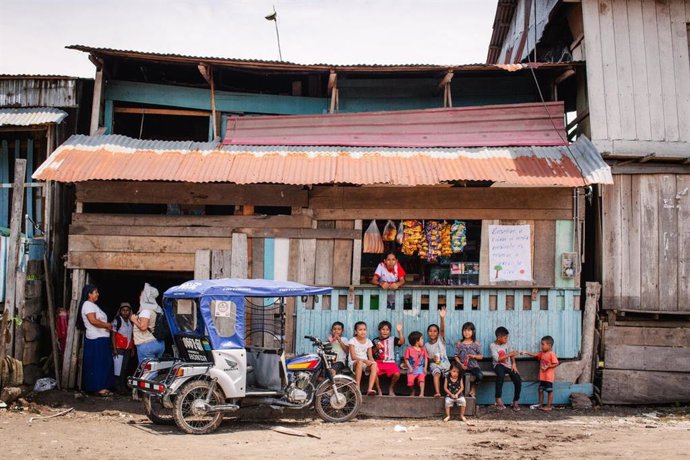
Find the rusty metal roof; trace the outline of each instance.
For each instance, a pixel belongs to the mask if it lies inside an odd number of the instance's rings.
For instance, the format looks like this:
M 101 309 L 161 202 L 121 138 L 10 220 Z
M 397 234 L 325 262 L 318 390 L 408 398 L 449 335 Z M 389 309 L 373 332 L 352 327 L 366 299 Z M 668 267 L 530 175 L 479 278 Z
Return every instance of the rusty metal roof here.
M 479 147 L 565 145 L 564 102 L 549 102 L 452 108 L 320 115 L 228 117 L 224 143 L 235 145 L 281 145 L 399 147 Z
M 481 63 L 458 65 L 424 64 L 340 64 L 319 63 L 315 64 L 303 64 L 286 61 L 195 56 L 170 53 L 163 53 L 95 47 L 79 44 L 67 46 L 66 48 L 90 53 L 100 57 L 108 56 L 131 59 L 162 62 L 186 63 L 196 65 L 201 63 L 210 64 L 222 67 L 231 67 L 249 70 L 280 71 L 301 73 L 308 72 L 329 72 L 333 70 L 352 72 L 396 73 L 401 72 L 426 72 L 439 73 L 451 70 L 455 72 L 472 71 L 518 71 L 528 68 L 528 64 L 520 64 L 511 66 Z M 583 63 L 572 62 L 568 63 L 537 63 L 531 64 L 535 69 L 542 68 L 546 69 L 551 68 L 557 69 L 570 67 Z
M 66 118 L 68 114 L 60 109 L 52 108 L 0 108 L 0 126 L 25 126 L 42 125 L 52 123 L 60 124 Z
M 296 185 L 339 184 L 371 185 L 384 184 L 403 186 L 434 185 L 457 181 L 488 181 L 517 186 L 557 186 L 574 187 L 597 183 L 612 183 L 610 170 L 592 144 L 585 137 L 570 146 L 493 148 L 388 148 L 300 146 L 222 146 L 211 143 L 170 142 L 137 140 L 118 135 L 92 136 L 75 135 L 58 148 L 34 174 L 34 179 L 73 182 L 96 180 L 168 181 L 203 183 L 220 182 L 243 184 L 267 183 Z

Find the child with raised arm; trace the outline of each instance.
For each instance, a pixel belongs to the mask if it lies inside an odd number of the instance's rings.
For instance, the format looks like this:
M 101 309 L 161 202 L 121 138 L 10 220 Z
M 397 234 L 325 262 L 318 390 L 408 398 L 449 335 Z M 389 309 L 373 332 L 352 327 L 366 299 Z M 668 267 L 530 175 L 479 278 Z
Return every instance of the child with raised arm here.
M 470 386 L 469 394 L 471 398 L 476 396 L 476 390 L 483 377 L 483 374 L 477 361 L 483 359 L 480 343 L 476 341 L 476 330 L 473 322 L 465 322 L 462 327 L 462 332 L 463 338 L 456 343 L 455 354 L 455 361 L 465 374 L 465 371 L 475 377 L 475 381 Z
M 410 396 L 415 397 L 415 383 L 419 384 L 420 392 L 419 397 L 424 397 L 425 381 L 429 358 L 426 350 L 423 344 L 423 336 L 421 332 L 415 331 L 408 335 L 409 347 L 405 350 L 404 357 L 408 369 L 407 376 L 407 383 L 411 390 Z
M 361 383 L 362 375 L 366 373 L 369 377 L 367 395 L 377 395 L 373 388 L 378 382 L 378 368 L 376 362 L 373 357 L 372 351 L 373 343 L 367 338 L 367 326 L 365 322 L 359 321 L 354 325 L 354 337 L 349 341 L 350 361 L 350 367 L 355 375 L 357 386 L 359 387 Z
M 511 351 L 508 342 L 509 331 L 503 326 L 497 328 L 495 332 L 496 340 L 490 344 L 490 348 L 492 356 L 492 362 L 494 370 L 496 374 L 495 393 L 496 409 L 501 410 L 506 409 L 502 399 L 502 391 L 505 375 L 508 374 L 514 385 L 514 395 L 512 405 L 513 411 L 520 411 L 518 402 L 520 397 L 522 383 L 514 357 L 520 354 L 516 351 Z
M 440 383 L 441 376 L 445 376 L 450 367 L 450 363 L 447 355 L 445 337 L 445 323 L 446 309 L 444 308 L 439 310 L 439 322 L 440 326 L 433 324 L 429 325 L 427 329 L 427 334 L 430 340 L 424 346 L 430 359 L 429 369 L 432 374 L 435 392 L 434 396 L 441 398 Z
M 334 375 L 343 371 L 347 365 L 347 357 L 349 353 L 349 348 L 348 339 L 343 337 L 344 326 L 342 322 L 337 321 L 332 324 L 331 333 L 328 337 L 328 340 L 332 345 L 333 352 L 337 354 L 336 361 L 332 366 L 331 369 Z
M 395 396 L 394 390 L 395 386 L 401 375 L 401 371 L 396 362 L 395 355 L 395 348 L 404 345 L 403 327 L 400 323 L 396 325 L 396 329 L 398 337 L 391 336 L 391 330 L 392 326 L 389 321 L 383 321 L 378 324 L 379 336 L 373 340 L 373 355 L 378 367 L 378 376 L 386 375 L 390 380 L 390 385 L 388 393 L 389 396 Z M 379 394 L 382 395 L 379 381 Z
M 554 340 L 551 336 L 544 336 L 541 340 L 541 351 L 538 353 L 532 353 L 525 351 L 522 353 L 540 360 L 540 365 L 538 394 L 539 392 L 539 404 L 530 407 L 539 409 L 545 411 L 551 411 L 553 400 L 553 384 L 555 380 L 555 369 L 559 364 L 556 354 L 552 351 Z M 544 393 L 547 393 L 547 403 L 544 407 L 543 401 Z
M 465 415 L 466 401 L 463 395 L 464 385 L 460 374 L 460 368 L 455 364 L 453 364 L 450 369 L 448 376 L 445 380 L 444 385 L 444 391 L 446 395 L 445 400 L 445 415 L 444 422 L 448 422 L 450 419 L 450 411 L 453 406 L 456 405 L 460 407 L 460 418 L 463 422 L 467 422 Z

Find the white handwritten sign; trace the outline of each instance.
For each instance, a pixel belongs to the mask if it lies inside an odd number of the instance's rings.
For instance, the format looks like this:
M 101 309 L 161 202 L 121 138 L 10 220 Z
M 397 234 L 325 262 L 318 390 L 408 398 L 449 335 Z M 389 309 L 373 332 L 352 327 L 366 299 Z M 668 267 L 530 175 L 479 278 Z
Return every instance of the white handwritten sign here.
M 489 256 L 490 282 L 507 281 L 532 281 L 531 246 L 531 230 L 530 225 L 489 225 Z

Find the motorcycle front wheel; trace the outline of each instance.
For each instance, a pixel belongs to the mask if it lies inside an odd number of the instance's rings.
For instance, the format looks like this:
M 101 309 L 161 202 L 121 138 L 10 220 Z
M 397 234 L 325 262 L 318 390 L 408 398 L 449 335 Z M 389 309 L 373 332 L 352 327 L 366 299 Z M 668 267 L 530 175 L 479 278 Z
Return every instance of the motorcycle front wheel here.
M 344 376 L 336 375 L 333 382 L 326 380 L 319 385 L 316 391 L 314 403 L 316 412 L 324 421 L 336 423 L 346 422 L 353 419 L 358 413 L 362 404 L 362 396 L 356 382 Z M 334 385 L 337 390 L 337 396 L 334 390 Z
M 205 380 L 195 380 L 187 383 L 181 388 L 174 401 L 173 415 L 175 423 L 179 429 L 189 434 L 206 434 L 214 432 L 220 425 L 223 419 L 223 412 L 208 412 L 205 410 L 206 398 L 212 383 Z M 211 394 L 209 403 L 211 406 L 224 404 L 224 398 L 216 386 Z

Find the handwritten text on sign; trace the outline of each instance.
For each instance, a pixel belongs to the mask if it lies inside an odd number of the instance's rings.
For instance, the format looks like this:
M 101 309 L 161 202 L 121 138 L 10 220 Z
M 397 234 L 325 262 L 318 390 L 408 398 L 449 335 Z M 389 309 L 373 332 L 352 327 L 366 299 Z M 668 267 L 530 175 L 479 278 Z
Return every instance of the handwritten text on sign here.
M 527 225 L 489 225 L 489 258 L 490 282 L 507 281 L 532 281 L 531 250 L 531 227 Z

